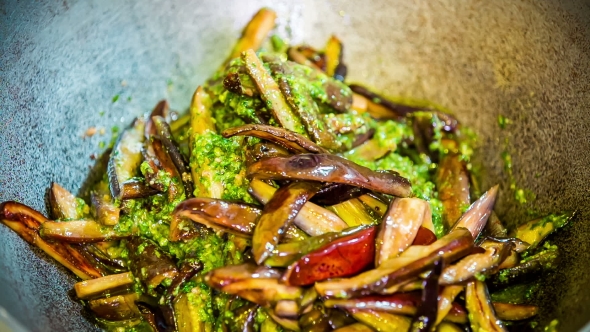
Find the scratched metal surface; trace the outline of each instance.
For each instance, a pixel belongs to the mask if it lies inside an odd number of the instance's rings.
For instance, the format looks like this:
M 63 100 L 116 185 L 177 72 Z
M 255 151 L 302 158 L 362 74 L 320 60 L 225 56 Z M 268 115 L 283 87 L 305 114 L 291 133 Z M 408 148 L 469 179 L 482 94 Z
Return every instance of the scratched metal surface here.
M 474 127 L 481 137 L 478 160 L 485 164 L 484 186 L 501 183 L 502 193 L 497 212 L 510 224 L 525 220 L 529 207 L 544 213 L 577 208 L 581 213 L 578 222 L 553 240 L 560 245 L 564 258 L 558 271 L 547 276 L 542 308 L 545 323 L 549 317 L 560 318 L 562 331 L 578 330 L 590 316 L 589 234 L 590 154 L 589 94 L 590 70 L 590 6 L 584 1 L 451 1 L 371 1 L 359 6 L 357 1 L 181 1 L 94 1 L 58 0 L 0 2 L 0 38 L 0 200 L 18 200 L 46 213 L 44 192 L 52 180 L 77 193 L 93 163 L 89 155 L 102 152 L 101 144 L 110 142 L 113 126 L 124 127 L 135 116 L 148 112 L 158 99 L 167 98 L 174 109 L 186 109 L 194 88 L 214 70 L 228 52 L 243 25 L 259 7 L 267 5 L 279 11 L 281 35 L 320 46 L 334 32 L 344 41 L 351 81 L 363 81 L 390 94 L 430 100 L 454 110 L 464 122 Z M 81 307 L 67 296 L 75 279 L 2 225 L 0 231 L 0 305 L 31 331 L 83 331 L 97 329 L 80 315 Z M 516 182 L 521 186 L 538 194 L 536 203 L 523 206 L 514 203 L 500 155 L 504 149 L 512 153 Z M 92 126 L 105 129 L 104 134 L 82 139 L 85 130 Z M 500 113 L 514 122 L 502 131 L 495 123 Z

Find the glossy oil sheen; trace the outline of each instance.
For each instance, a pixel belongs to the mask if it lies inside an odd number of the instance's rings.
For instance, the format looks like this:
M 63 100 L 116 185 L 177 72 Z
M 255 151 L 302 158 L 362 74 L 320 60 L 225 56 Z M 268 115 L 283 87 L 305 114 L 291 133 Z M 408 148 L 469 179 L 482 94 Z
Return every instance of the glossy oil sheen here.
M 187 109 L 194 89 L 223 62 L 244 25 L 259 7 L 269 5 L 278 11 L 280 32 L 298 42 L 305 41 L 320 48 L 333 32 L 343 41 L 350 80 L 365 83 L 388 94 L 429 100 L 455 111 L 461 121 L 473 127 L 481 136 L 478 160 L 484 165 L 483 189 L 501 183 L 497 214 L 511 225 L 527 220 L 526 210 L 533 208 L 542 213 L 579 209 L 579 219 L 552 241 L 559 245 L 564 258 L 558 270 L 546 278 L 541 316 L 560 318 L 562 332 L 580 329 L 590 317 L 590 245 L 588 239 L 590 235 L 590 147 L 588 114 L 590 109 L 590 8 L 587 1 L 469 0 L 375 1 L 371 2 L 345 1 L 147 1 L 5 0 L 0 5 L 0 201 L 15 199 L 47 213 L 44 195 L 52 180 L 77 193 L 94 163 L 89 156 L 102 151 L 100 142 L 109 143 L 113 126 L 124 127 L 137 115 L 149 112 L 160 99 L 167 98 L 173 110 Z M 67 296 L 75 280 L 38 251 L 33 251 L 16 235 L 2 226 L 0 232 L 0 305 L 31 331 L 92 330 L 91 326 L 79 313 L 82 308 Z M 505 149 L 512 155 L 513 174 L 517 184 L 538 194 L 535 204 L 515 204 L 501 156 Z M 83 135 L 89 127 L 105 128 L 105 134 L 83 139 Z M 499 114 L 511 120 L 503 131 L 498 124 Z

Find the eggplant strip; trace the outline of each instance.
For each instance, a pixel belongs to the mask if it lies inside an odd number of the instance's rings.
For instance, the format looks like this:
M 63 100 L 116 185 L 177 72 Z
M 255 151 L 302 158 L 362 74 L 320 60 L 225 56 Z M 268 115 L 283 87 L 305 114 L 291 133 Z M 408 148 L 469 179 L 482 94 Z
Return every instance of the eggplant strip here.
M 304 135 L 305 131 L 301 122 L 293 113 L 283 96 L 278 85 L 267 71 L 262 62 L 258 57 L 253 50 L 250 49 L 242 53 L 242 58 L 245 63 L 248 72 L 257 86 L 262 98 L 269 106 L 276 120 L 285 128 L 291 131 Z
M 462 292 L 465 286 L 459 285 L 453 285 L 451 286 L 447 286 L 443 288 L 438 297 L 438 303 L 437 316 L 436 320 L 435 325 L 438 325 L 449 313 L 453 307 L 453 302 L 460 292 Z
M 434 179 L 437 189 L 439 198 L 442 202 L 443 206 L 443 220 L 448 229 L 461 217 L 464 208 L 470 206 L 469 175 L 465 163 L 460 158 L 459 154 L 450 153 L 443 156 L 440 161 L 437 173 Z
M 142 161 L 142 154 L 141 154 L 144 137 L 145 123 L 143 119 L 139 118 L 134 121 L 133 126 L 124 131 L 118 139 L 114 147 L 109 159 L 107 170 L 109 181 L 109 186 L 111 194 L 114 199 L 121 199 L 123 191 L 122 184 L 133 177 L 137 172 Z
M 185 195 L 192 196 L 193 190 L 193 185 L 191 177 L 189 164 L 181 153 L 173 138 L 169 125 L 163 117 L 159 116 L 155 116 L 151 118 L 155 125 L 157 133 L 157 136 L 160 140 L 165 148 L 166 152 L 178 171 L 181 180 L 184 186 Z
M 251 136 L 270 141 L 281 146 L 286 149 L 295 153 L 328 153 L 328 151 L 305 137 L 292 131 L 282 128 L 267 125 L 253 124 L 249 124 L 241 126 L 227 129 L 222 134 L 223 137 L 227 138 L 235 136 Z
M 470 255 L 464 258 L 455 264 L 445 268 L 441 276 L 440 281 L 441 285 L 447 285 L 459 283 L 469 280 L 478 274 L 488 273 L 495 270 L 510 253 L 512 246 L 510 243 L 496 243 L 486 248 L 484 253 Z
M 109 194 L 104 194 L 96 192 L 91 193 L 91 198 L 92 206 L 94 207 L 96 220 L 98 223 L 107 226 L 113 226 L 118 224 L 120 215 L 120 208 L 113 203 Z M 121 197 L 125 196 L 124 195 L 124 183 L 120 186 L 121 188 Z
M 484 282 L 477 280 L 467 283 L 465 296 L 466 302 L 466 307 L 469 313 L 470 324 L 473 331 L 506 331 L 506 330 L 503 324 L 497 317 L 489 297 L 487 287 Z
M 252 162 L 267 158 L 278 157 L 286 157 L 292 154 L 287 150 L 277 144 L 269 143 L 258 143 L 249 149 L 248 154 L 251 158 Z
M 106 291 L 115 289 L 122 286 L 127 286 L 132 284 L 134 280 L 133 276 L 129 271 L 124 273 L 110 275 L 91 280 L 78 282 L 74 285 L 74 289 L 78 298 L 83 299 L 87 299 L 95 296 L 105 292 Z
M 398 290 L 400 286 L 417 277 L 422 273 L 431 269 L 435 261 L 442 257 L 446 264 L 464 256 L 470 252 L 473 246 L 473 239 L 468 230 L 459 229 L 448 234 L 431 245 L 420 248 L 421 255 L 404 257 L 405 251 L 400 257 L 384 262 L 380 268 L 361 273 L 353 277 L 315 283 L 315 288 L 321 296 L 326 296 L 346 298 L 374 293 L 381 293 L 385 294 L 392 293 Z
M 538 313 L 539 309 L 538 307 L 533 305 L 519 304 L 511 304 L 507 303 L 493 302 L 492 304 L 498 318 L 504 321 L 515 321 L 522 320 L 530 318 L 534 316 Z
M 258 264 L 262 264 L 269 256 L 276 246 L 305 203 L 321 188 L 321 184 L 309 182 L 296 182 L 283 187 L 276 191 L 272 198 L 265 206 L 259 219 L 253 234 L 252 243 L 252 252 L 255 260 Z
M 443 262 L 441 257 L 434 263 L 434 267 L 427 278 L 423 281 L 424 287 L 422 294 L 421 302 L 418 306 L 417 311 L 414 317 L 409 331 L 423 332 L 429 332 L 435 327 L 438 307 L 437 303 L 439 290 L 439 278 L 443 269 Z
M 255 50 L 259 49 L 265 39 L 275 26 L 276 14 L 274 11 L 267 8 L 262 8 L 255 14 L 243 30 L 242 35 L 234 47 L 229 57 L 226 61 L 226 64 L 230 60 L 239 57 L 244 52 L 251 49 Z
M 559 259 L 559 253 L 557 249 L 550 248 L 552 249 L 547 249 L 528 257 L 515 266 L 501 270 L 490 278 L 490 285 L 497 287 L 503 286 L 529 280 L 536 277 L 541 273 L 546 271 L 555 269 L 558 265 Z
M 288 330 L 297 332 L 301 330 L 297 321 L 297 320 L 286 318 L 281 317 L 276 313 L 271 310 L 267 310 L 267 314 L 272 318 L 270 321 L 274 321 L 275 323 Z M 272 331 L 278 331 L 276 330 L 278 329 L 274 328 L 268 330 Z M 260 330 L 263 331 L 264 326 L 262 326 Z
M 49 193 L 49 200 L 51 208 L 51 212 L 52 216 L 56 219 L 77 219 L 83 217 L 78 214 L 79 204 L 75 196 L 67 190 L 58 184 L 54 182 L 52 182 Z
M 146 185 L 145 181 L 132 179 L 127 181 L 123 183 L 122 188 L 122 199 L 124 200 L 128 199 L 143 198 L 151 196 L 157 194 L 159 190 Z
M 152 117 L 159 116 L 165 119 L 168 118 L 169 112 L 169 103 L 165 100 L 160 100 L 156 105 L 150 114 L 145 126 L 144 134 L 146 139 L 148 139 L 153 136 L 157 135 L 157 130 Z
M 116 231 L 111 227 L 103 226 L 92 220 L 77 220 L 79 221 L 55 222 L 50 221 L 43 223 L 40 227 L 39 232 L 42 237 L 48 239 L 76 243 L 86 243 L 99 242 L 120 239 L 129 237 L 131 234 L 123 234 Z
M 37 247 L 82 279 L 86 280 L 103 276 L 103 272 L 94 267 L 80 254 L 75 249 L 68 246 L 68 244 L 46 242 L 38 233 L 43 224 L 50 222 L 42 214 L 29 207 L 17 202 L 8 201 L 0 204 L 0 221 L 14 231 L 27 242 Z
M 148 289 L 152 289 L 158 286 L 166 279 L 174 280 L 178 273 L 176 265 L 170 256 L 157 247 L 157 245 L 148 240 L 143 240 L 136 237 L 127 241 L 127 247 L 129 251 L 129 258 L 131 271 L 135 277 L 142 281 Z
M 283 180 L 285 179 L 330 182 L 340 183 L 352 185 L 383 193 L 401 197 L 408 197 L 411 193 L 411 184 L 407 179 L 402 177 L 397 172 L 376 172 L 337 156 L 326 154 L 303 154 L 285 158 L 273 158 L 259 161 L 249 166 L 247 172 L 248 177 L 258 177 L 264 179 Z
M 471 233 L 474 239 L 476 239 L 484 228 L 493 208 L 499 189 L 499 185 L 496 185 L 483 194 L 479 199 L 472 204 L 469 208 L 453 226 L 452 230 L 459 228 L 467 228 Z
M 338 204 L 351 199 L 360 197 L 369 191 L 365 189 L 339 183 L 331 183 L 323 187 L 312 199 L 313 202 L 322 205 L 333 205 Z
M 203 269 L 203 263 L 192 260 L 188 260 L 183 262 L 175 278 L 173 279 L 171 284 L 167 288 L 165 298 L 166 303 L 174 303 L 174 301 L 180 292 L 180 288 L 183 284 L 187 282 Z
M 426 201 L 418 198 L 401 198 L 392 201 L 388 209 L 382 222 L 376 243 L 376 251 L 375 264 L 378 266 L 388 259 L 395 257 L 405 250 L 412 244 L 423 221 L 430 207 Z
M 568 224 L 573 219 L 576 214 L 575 212 L 567 212 L 560 214 L 552 214 L 545 217 L 530 221 L 520 226 L 515 231 L 513 236 L 530 244 L 530 248 L 535 248 L 550 234 Z
M 222 288 L 234 282 L 247 279 L 255 279 L 259 278 L 268 279 L 279 279 L 282 275 L 282 271 L 264 266 L 258 266 L 252 263 L 244 263 L 237 265 L 230 265 L 214 269 L 207 273 L 204 279 L 207 284 L 215 288 Z
M 382 96 L 371 91 L 364 87 L 354 84 L 349 85 L 352 91 L 385 108 L 394 114 L 394 117 L 398 117 L 401 118 L 405 117 L 409 114 L 421 110 L 418 108 L 406 105 L 397 104 L 387 99 Z
M 353 317 L 360 322 L 369 326 L 379 332 L 389 332 L 408 331 L 411 325 L 411 320 L 407 317 L 399 315 L 371 310 L 349 310 Z
M 306 202 L 297 215 L 294 220 L 295 225 L 302 229 L 306 233 L 312 236 L 316 236 L 331 232 L 337 232 L 348 228 L 348 225 L 334 213 L 328 210 L 310 202 Z M 249 192 L 263 204 L 267 204 L 270 201 L 277 189 L 258 179 L 254 178 L 250 183 Z
M 277 81 L 279 87 L 287 103 L 291 108 L 299 117 L 305 126 L 307 132 L 311 139 L 321 146 L 332 151 L 336 151 L 340 149 L 341 145 L 337 140 L 331 129 L 326 124 L 320 114 L 319 108 L 313 99 L 309 91 L 302 86 L 294 76 L 293 72 L 278 58 L 277 61 L 268 61 L 271 72 Z
M 158 138 L 151 138 L 146 149 L 148 154 L 153 154 L 153 158 L 157 160 L 160 169 L 168 174 L 171 178 L 168 184 L 168 200 L 171 202 L 181 196 L 184 192 L 184 188 L 182 185 L 182 179 L 180 174 L 174 163 L 167 152 L 163 143 Z
M 358 199 L 354 198 L 325 208 L 333 212 L 339 216 L 348 226 L 353 227 L 361 225 L 372 225 L 378 223 L 378 219 L 370 214 L 371 211 Z
M 299 287 L 287 286 L 281 283 L 276 279 L 254 278 L 239 280 L 220 288 L 221 291 L 231 294 L 236 295 L 254 303 L 267 307 L 282 300 L 296 300 L 300 298 L 302 294 L 302 289 Z
M 248 204 L 228 202 L 220 199 L 204 198 L 191 198 L 180 203 L 173 212 L 174 218 L 184 217 L 196 222 L 216 229 L 220 229 L 239 236 L 248 236 L 252 234 L 257 220 L 263 212 L 258 208 Z
M 112 321 L 118 321 L 127 320 L 140 317 L 140 312 L 135 303 L 140 297 L 136 292 L 124 295 L 121 295 L 88 301 L 89 308 L 94 312 L 97 317 Z
M 343 299 L 329 298 L 323 304 L 328 308 L 353 309 L 367 309 L 403 315 L 415 315 L 417 306 L 420 302 L 420 297 L 419 293 L 413 292 L 408 293 L 397 293 L 389 295 L 373 295 L 352 299 Z
M 294 47 L 290 47 L 287 52 L 289 59 L 290 60 L 300 64 L 308 67 L 311 68 L 317 72 L 323 73 L 323 70 L 315 64 L 310 60 L 303 54 L 295 48 Z
M 326 45 L 325 51 L 326 63 L 326 75 L 332 77 L 338 78 L 336 74 L 339 70 L 339 67 L 345 66 L 342 62 L 343 56 L 343 46 L 341 41 L 336 37 L 333 34 L 328 41 Z M 340 81 L 344 81 L 344 77 L 340 76 Z

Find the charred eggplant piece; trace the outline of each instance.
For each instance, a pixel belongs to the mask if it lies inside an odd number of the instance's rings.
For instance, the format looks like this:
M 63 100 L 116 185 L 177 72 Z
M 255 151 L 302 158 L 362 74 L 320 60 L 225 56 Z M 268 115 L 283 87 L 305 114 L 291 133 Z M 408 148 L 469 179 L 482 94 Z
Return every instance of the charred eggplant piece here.
M 258 11 L 252 18 L 243 30 L 242 35 L 234 47 L 229 57 L 226 62 L 234 58 L 239 57 L 244 52 L 248 50 L 257 50 L 262 44 L 264 40 L 270 32 L 275 26 L 276 13 L 270 9 L 264 8 Z
M 306 233 L 312 236 L 316 236 L 330 232 L 337 232 L 348 228 L 348 225 L 334 213 L 310 202 L 306 202 L 297 215 L 294 220 L 295 225 L 302 229 Z M 256 178 L 250 182 L 249 193 L 255 197 L 263 204 L 267 204 L 273 196 L 277 189 Z
M 139 298 L 136 292 L 124 295 L 121 295 L 88 301 L 88 305 L 97 317 L 112 321 L 118 321 L 131 319 L 140 317 L 140 312 L 135 303 Z
M 460 218 L 463 213 L 463 209 L 470 205 L 469 176 L 465 163 L 460 158 L 458 154 L 450 153 L 443 156 L 440 161 L 437 173 L 434 180 L 437 187 L 438 195 L 443 205 L 443 219 L 447 227 L 449 228 Z
M 244 95 L 251 97 L 260 95 L 255 86 L 246 85 L 244 81 L 240 79 L 240 73 L 229 73 L 226 77 L 223 82 L 224 87 L 229 91 L 237 94 Z
M 71 193 L 67 190 L 58 184 L 53 182 L 49 191 L 49 200 L 51 208 L 51 213 L 54 219 L 78 219 L 83 217 L 79 211 L 81 207 L 79 202 L 77 198 Z
M 101 277 L 104 273 L 95 267 L 87 260 L 74 248 L 67 244 L 47 242 L 39 236 L 39 230 L 43 224 L 50 222 L 41 213 L 23 204 L 11 201 L 0 204 L 0 221 L 14 231 L 27 242 L 38 247 L 54 259 L 67 268 L 79 277 L 84 280 Z
M 324 303 L 327 308 L 355 309 L 367 309 L 386 312 L 403 315 L 415 315 L 417 306 L 420 304 L 420 294 L 416 292 L 410 292 L 408 293 L 397 293 L 389 295 L 375 295 L 365 296 L 353 299 L 327 299 Z
M 325 49 L 326 69 L 326 75 L 330 76 L 340 81 L 344 81 L 347 71 L 346 66 L 343 62 L 343 45 L 341 41 L 336 37 L 332 35 L 328 41 Z
M 149 240 L 143 240 L 136 237 L 129 240 L 127 244 L 131 264 L 130 268 L 134 276 L 138 278 L 145 284 L 148 289 L 152 289 L 161 284 L 166 279 L 174 280 L 178 273 L 176 266 L 170 257 Z
M 424 281 L 424 286 L 422 294 L 421 302 L 413 319 L 411 326 L 410 331 L 430 331 L 434 328 L 437 316 L 439 285 L 439 278 L 443 269 L 443 261 L 441 257 L 434 263 L 434 267 L 427 278 Z
M 121 199 L 123 191 L 122 184 L 135 176 L 142 161 L 142 149 L 144 138 L 145 123 L 143 119 L 137 118 L 132 126 L 123 132 L 115 144 L 108 163 L 108 173 L 110 193 L 114 199 Z
M 178 171 L 182 182 L 184 186 L 185 195 L 191 196 L 193 192 L 193 186 L 190 174 L 190 169 L 188 161 L 185 160 L 184 156 L 180 153 L 179 149 L 174 141 L 170 128 L 168 124 L 163 117 L 157 116 L 152 117 L 157 133 L 157 135 L 165 148 L 166 152 Z
M 305 286 L 330 278 L 345 277 L 353 275 L 364 270 L 373 263 L 375 248 L 375 238 L 377 231 L 375 225 L 358 231 L 347 236 L 342 237 L 315 251 L 303 256 L 297 261 L 289 266 L 282 279 L 287 285 L 298 286 Z
M 163 118 L 167 120 L 169 113 L 169 103 L 165 100 L 160 100 L 156 105 L 150 114 L 145 126 L 144 134 L 146 139 L 154 136 L 157 134 L 157 130 L 152 117 L 159 116 Z
M 96 192 L 92 192 L 91 195 L 91 200 L 95 215 L 96 221 L 100 224 L 107 226 L 113 226 L 118 224 L 120 215 L 120 208 L 116 206 L 112 201 L 110 195 Z M 124 184 L 121 184 L 121 198 L 124 194 Z
M 262 62 L 252 49 L 244 51 L 241 55 L 242 59 L 245 63 L 248 73 L 256 84 L 260 93 L 262 100 L 268 104 L 276 120 L 286 129 L 300 134 L 304 134 L 304 130 L 300 120 L 293 113 L 283 96 L 278 85 L 264 66 Z
M 77 220 L 79 221 L 55 222 L 49 221 L 44 223 L 40 226 L 39 233 L 43 238 L 74 243 L 89 243 L 113 240 L 125 238 L 131 235 L 117 232 L 111 227 L 103 226 L 92 220 Z
M 365 229 L 368 226 L 359 226 L 346 229 L 341 232 L 329 232 L 300 241 L 286 243 L 278 245 L 272 256 L 267 259 L 264 264 L 268 266 L 285 267 L 293 263 L 305 255 L 315 251 L 337 240 Z
M 506 330 L 503 324 L 497 317 L 489 297 L 487 287 L 484 282 L 477 280 L 467 283 L 465 296 L 466 302 L 466 307 L 469 313 L 470 324 L 473 331 L 506 331 Z
M 95 279 L 84 281 L 79 282 L 74 285 L 75 292 L 77 297 L 81 299 L 86 299 L 91 298 L 104 293 L 108 291 L 114 290 L 120 287 L 127 286 L 131 285 L 134 282 L 133 275 L 129 272 L 124 273 L 109 275 Z
M 258 264 L 262 264 L 269 256 L 276 246 L 286 230 L 291 224 L 306 202 L 321 188 L 321 184 L 309 182 L 296 182 L 283 187 L 276 191 L 272 198 L 265 206 L 254 230 L 252 241 L 252 252 L 255 260 Z
M 143 180 L 139 179 L 132 179 L 123 183 L 122 188 L 122 199 L 124 200 L 128 199 L 143 198 L 151 196 L 156 194 L 160 191 L 147 185 Z
M 488 219 L 492 211 L 498 192 L 500 186 L 496 185 L 483 194 L 479 199 L 472 204 L 469 208 L 454 225 L 452 229 L 463 228 L 467 228 L 471 233 L 474 239 L 477 238 L 485 226 Z
M 267 125 L 248 124 L 241 126 L 227 129 L 221 134 L 226 138 L 237 136 L 251 136 L 267 140 L 295 153 L 327 153 L 327 150 L 319 146 L 300 134 L 294 132 L 286 129 Z
M 248 204 L 227 202 L 223 200 L 207 198 L 193 198 L 180 203 L 173 212 L 174 218 L 184 217 L 196 222 L 215 229 L 220 229 L 236 235 L 245 236 L 249 236 L 253 233 L 257 220 L 263 212 L 260 209 Z
M 175 278 L 173 279 L 171 284 L 167 287 L 165 299 L 167 303 L 173 303 L 176 297 L 178 296 L 181 286 L 192 278 L 203 269 L 203 264 L 200 262 L 192 260 L 188 260 L 183 262 Z
M 291 108 L 299 117 L 305 126 L 307 132 L 311 139 L 321 146 L 332 151 L 336 151 L 340 149 L 341 144 L 337 141 L 335 136 L 326 124 L 320 114 L 319 108 L 313 99 L 311 93 L 300 84 L 297 79 L 291 79 L 294 75 L 292 71 L 284 62 L 279 59 L 272 59 L 272 61 L 267 61 L 271 72 L 277 81 L 279 87 L 287 103 Z
M 515 304 L 493 302 L 492 304 L 498 318 L 504 321 L 513 321 L 522 320 L 530 318 L 534 316 L 538 313 L 539 308 L 533 305 Z
M 447 286 L 443 288 L 438 297 L 437 311 L 437 315 L 435 325 L 437 325 L 450 313 L 454 306 L 453 302 L 460 292 L 462 292 L 465 286 L 459 285 L 454 285 L 452 286 Z
M 264 266 L 258 266 L 252 263 L 244 263 L 244 264 L 224 266 L 213 270 L 207 273 L 205 277 L 205 282 L 212 287 L 217 288 L 222 288 L 232 283 L 243 280 L 250 279 L 279 279 L 282 275 L 282 271 Z
M 533 249 L 537 247 L 547 236 L 556 230 L 561 228 L 568 224 L 573 219 L 576 214 L 575 212 L 567 212 L 560 214 L 552 214 L 545 217 L 530 221 L 518 227 L 513 236 L 530 244 L 530 248 Z
M 249 153 L 253 160 L 253 161 L 257 161 L 262 159 L 276 157 L 286 157 L 292 154 L 287 150 L 277 144 L 269 143 L 256 143 L 253 147 L 249 149 Z
M 430 207 L 427 201 L 417 198 L 403 198 L 396 199 L 391 202 L 382 222 L 376 244 L 377 247 L 376 252 L 375 263 L 378 267 L 382 262 L 397 256 L 411 245 L 415 239 L 425 217 L 430 214 Z
M 398 174 L 394 172 L 376 172 L 337 156 L 326 154 L 303 154 L 285 158 L 272 158 L 259 161 L 249 166 L 247 171 L 248 177 L 257 177 L 265 179 L 285 180 L 283 179 L 316 181 L 340 183 L 352 185 L 383 193 L 401 197 L 408 197 L 411 193 L 411 186 L 409 181 Z
M 446 267 L 441 276 L 440 283 L 443 285 L 447 285 L 454 284 L 466 281 L 472 278 L 478 274 L 484 274 L 495 270 L 508 256 L 513 246 L 509 243 L 496 242 L 486 247 L 484 253 L 474 254 L 470 255 L 453 265 Z

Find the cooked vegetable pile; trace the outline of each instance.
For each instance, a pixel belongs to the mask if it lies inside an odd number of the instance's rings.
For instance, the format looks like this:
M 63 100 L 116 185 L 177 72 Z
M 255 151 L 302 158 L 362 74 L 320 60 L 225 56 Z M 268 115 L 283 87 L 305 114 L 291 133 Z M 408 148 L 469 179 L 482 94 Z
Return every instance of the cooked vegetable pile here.
M 452 115 L 438 107 L 395 102 L 359 85 L 344 83 L 347 68 L 343 61 L 343 44 L 332 36 L 322 52 L 307 46 L 290 46 L 278 37 L 265 38 L 274 27 L 275 13 L 263 8 L 252 18 L 230 56 L 210 80 L 196 90 L 186 116 L 170 111 L 166 101 L 159 102 L 147 118 L 137 118 L 109 150 L 105 174 L 94 186 L 89 197 L 78 198 L 54 182 L 50 189 L 51 219 L 25 205 L 11 201 L 0 204 L 0 218 L 3 224 L 62 264 L 82 280 L 74 285 L 76 295 L 103 328 L 110 330 L 151 331 L 460 331 L 469 325 L 473 331 L 499 331 L 530 324 L 539 310 L 531 301 L 536 279 L 544 272 L 557 266 L 558 249 L 544 241 L 548 235 L 567 224 L 574 213 L 557 214 L 531 221 L 509 232 L 493 212 L 498 185 L 482 192 L 470 173 L 471 135 Z

